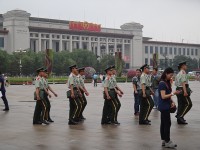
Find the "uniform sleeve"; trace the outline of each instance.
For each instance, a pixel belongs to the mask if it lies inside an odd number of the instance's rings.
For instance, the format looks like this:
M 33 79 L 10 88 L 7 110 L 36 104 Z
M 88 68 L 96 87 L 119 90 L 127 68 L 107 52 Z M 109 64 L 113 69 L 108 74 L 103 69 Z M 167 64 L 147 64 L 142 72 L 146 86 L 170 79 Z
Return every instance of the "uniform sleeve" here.
M 187 75 L 186 74 L 182 74 L 181 77 L 181 83 L 188 81 L 187 80 Z
M 108 88 L 109 84 L 109 80 L 107 79 L 105 79 L 105 82 L 103 86 L 105 87 L 103 88 Z
M 69 80 L 69 85 L 74 85 L 74 81 L 73 77 L 70 77 Z
M 141 76 L 140 80 L 141 84 L 146 84 L 146 80 L 145 76 Z
M 39 85 L 40 81 L 41 80 L 35 80 L 35 88 L 39 88 L 40 87 L 40 83 Z

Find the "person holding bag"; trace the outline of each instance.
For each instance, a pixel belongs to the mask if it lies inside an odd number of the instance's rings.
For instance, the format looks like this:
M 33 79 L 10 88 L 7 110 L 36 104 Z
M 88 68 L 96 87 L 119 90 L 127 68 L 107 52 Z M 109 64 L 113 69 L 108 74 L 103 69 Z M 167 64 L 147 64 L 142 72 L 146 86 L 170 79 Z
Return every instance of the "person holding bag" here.
M 176 106 L 174 102 L 172 101 L 171 97 L 180 93 L 182 91 L 178 91 L 172 92 L 171 84 L 170 80 L 173 76 L 174 70 L 171 68 L 166 68 L 161 77 L 158 88 L 159 96 L 158 105 L 158 109 L 161 113 L 161 120 L 160 131 L 162 142 L 162 146 L 166 147 L 167 148 L 174 148 L 178 146 L 170 140 L 170 135 L 171 119 L 170 112 L 176 112 L 173 110 L 176 110 Z

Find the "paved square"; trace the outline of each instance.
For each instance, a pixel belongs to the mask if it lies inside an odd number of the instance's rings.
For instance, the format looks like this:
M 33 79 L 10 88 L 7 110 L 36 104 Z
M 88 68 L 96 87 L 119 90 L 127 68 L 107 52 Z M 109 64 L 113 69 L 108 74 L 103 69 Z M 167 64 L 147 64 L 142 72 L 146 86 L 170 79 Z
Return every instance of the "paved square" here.
M 159 131 L 160 121 L 160 113 L 153 109 L 150 118 L 153 124 L 150 126 L 138 126 L 138 118 L 133 117 L 133 91 L 131 83 L 123 83 L 118 85 L 124 90 L 125 94 L 121 100 L 122 106 L 120 110 L 118 119 L 121 124 L 120 126 L 103 126 L 100 124 L 103 105 L 102 88 L 100 83 L 96 89 L 90 84 L 85 84 L 91 94 L 88 98 L 88 103 L 84 115 L 88 119 L 83 123 L 76 126 L 68 126 L 69 103 L 66 97 L 67 85 L 51 85 L 60 97 L 51 99 L 51 117 L 56 122 L 47 126 L 41 125 L 32 126 L 32 120 L 35 104 L 33 97 L 34 86 L 30 85 L 26 86 L 11 86 L 7 88 L 7 96 L 10 106 L 10 111 L 6 112 L 0 111 L 0 150 L 34 150 L 38 149 L 45 150 L 162 150 Z M 176 124 L 175 114 L 172 114 L 172 119 L 171 136 L 172 140 L 178 144 L 178 150 L 200 150 L 200 93 L 200 82 L 195 81 L 190 83 L 192 90 L 194 91 L 191 97 L 193 103 L 193 107 L 192 109 L 185 118 L 189 124 L 185 126 L 181 126 Z M 0 103 L 0 109 L 4 109 L 2 100 Z M 175 96 L 174 99 L 176 101 Z

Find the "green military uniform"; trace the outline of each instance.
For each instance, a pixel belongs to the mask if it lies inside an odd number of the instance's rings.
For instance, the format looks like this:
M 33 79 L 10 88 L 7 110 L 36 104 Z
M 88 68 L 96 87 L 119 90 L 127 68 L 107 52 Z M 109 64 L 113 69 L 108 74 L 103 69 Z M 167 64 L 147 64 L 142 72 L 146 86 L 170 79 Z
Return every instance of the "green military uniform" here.
M 33 120 L 33 124 L 37 124 L 42 123 L 44 122 L 46 118 L 45 117 L 47 109 L 46 107 L 46 103 L 44 99 L 45 90 L 44 89 L 44 83 L 42 77 L 38 76 L 35 81 L 35 87 L 38 88 L 39 88 L 40 92 L 40 100 L 37 100 L 36 103 L 34 115 Z
M 105 98 L 104 104 L 102 116 L 101 124 L 108 124 L 112 123 L 116 124 L 118 123 L 117 120 L 117 113 L 119 109 L 119 105 L 117 103 L 115 90 L 116 84 L 112 77 L 107 75 L 105 79 L 104 86 L 103 84 L 104 88 L 107 88 L 109 96 L 111 97 L 111 99 L 107 99 L 107 97 L 104 91 L 104 100 Z M 106 73 L 107 71 L 112 69 L 112 67 L 109 67 L 105 69 Z
M 48 96 L 48 95 L 45 91 L 44 97 L 45 95 L 46 107 L 47 108 L 46 115 L 45 116 L 47 121 L 52 121 L 50 115 L 50 110 L 51 106 Z M 49 86 L 48 81 L 47 79 L 43 77 L 42 79 L 44 83 L 44 87 L 48 90 Z
M 116 110 L 116 122 L 117 120 L 118 113 L 121 107 L 121 103 L 115 90 L 114 91 L 115 95 L 114 104 L 115 102 Z M 111 82 L 112 81 L 114 85 L 114 89 L 115 89 L 117 88 L 117 85 L 116 76 L 113 75 L 111 78 Z
M 68 85 L 69 89 L 72 84 L 73 87 L 75 98 L 73 98 L 69 97 L 70 106 L 69 115 L 69 121 L 76 122 L 78 122 L 80 117 L 80 115 L 82 108 L 82 104 L 80 100 L 78 89 L 78 81 L 76 75 L 75 75 L 71 73 L 68 79 Z
M 191 108 L 192 106 L 192 102 L 190 98 L 191 91 L 189 87 L 188 81 L 188 77 L 185 71 L 184 70 L 180 70 L 180 71 L 177 75 L 175 79 L 176 90 L 180 90 L 182 91 L 181 93 L 177 95 L 178 105 L 177 118 L 178 123 L 181 124 L 188 124 L 186 123 L 185 122 L 183 118 L 184 118 L 184 117 L 188 112 Z M 188 94 L 188 96 L 184 96 L 183 85 L 184 81 L 186 84 L 186 90 Z
M 140 107 L 139 122 L 140 124 L 144 124 L 148 123 L 148 118 L 152 109 L 153 109 L 154 104 L 153 100 L 151 96 L 151 89 L 150 91 L 151 83 L 151 77 L 148 75 L 144 73 L 143 72 L 140 78 L 141 88 L 144 83 L 145 87 L 146 97 L 143 97 L 143 95 L 142 90 L 139 91 Z
M 83 92 L 80 88 L 82 95 L 83 96 L 78 98 L 80 98 L 82 108 L 80 113 L 80 117 L 81 119 L 85 119 L 83 116 L 83 112 L 87 104 L 87 100 L 85 96 L 84 91 Z M 78 86 L 84 88 L 85 88 L 84 81 L 83 77 L 80 75 L 78 75 L 77 78 Z

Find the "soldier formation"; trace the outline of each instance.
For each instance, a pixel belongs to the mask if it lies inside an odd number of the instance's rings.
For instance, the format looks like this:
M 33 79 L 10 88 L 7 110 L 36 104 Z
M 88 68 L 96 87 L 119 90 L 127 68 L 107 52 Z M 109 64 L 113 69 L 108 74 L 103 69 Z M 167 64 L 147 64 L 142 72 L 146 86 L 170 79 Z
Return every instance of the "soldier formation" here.
M 141 68 L 136 70 L 136 76 L 132 79 L 135 99 L 134 110 L 135 110 L 134 115 L 139 117 L 139 125 L 151 125 L 151 120 L 149 120 L 149 116 L 153 108 L 158 109 L 159 101 L 159 96 L 160 96 L 158 88 L 159 86 L 160 77 L 157 72 L 157 68 L 153 68 L 152 74 L 150 74 L 149 67 L 146 63 Z M 85 68 L 77 68 L 76 64 L 69 67 L 71 73 L 69 76 L 67 85 L 68 85 L 67 97 L 69 100 L 69 125 L 75 125 L 82 121 L 87 119 L 83 115 L 87 102 L 86 96 L 90 96 L 84 84 L 84 73 Z M 105 69 L 106 76 L 103 84 L 104 92 L 103 90 L 104 103 L 101 124 L 104 125 L 110 124 L 115 125 L 120 125 L 117 118 L 121 105 L 119 98 L 123 96 L 123 92 L 117 84 L 116 77 L 116 73 L 115 66 L 110 66 Z M 38 75 L 35 81 L 35 86 L 36 90 L 34 94 L 34 98 L 36 102 L 35 110 L 33 120 L 33 124 L 44 124 L 48 125 L 49 123 L 54 122 L 50 116 L 50 111 L 51 105 L 48 97 L 52 97 L 50 93 L 51 91 L 56 98 L 58 96 L 49 85 L 47 80 L 48 74 L 47 70 L 43 68 L 39 68 L 37 71 Z M 176 90 L 181 91 L 177 96 L 178 101 L 177 122 L 179 124 L 188 124 L 184 118 L 184 117 L 191 108 L 192 104 L 190 97 L 191 91 L 189 87 L 188 80 L 186 72 L 187 66 L 185 61 L 179 64 L 178 68 L 180 72 L 176 76 L 175 80 Z M 6 108 L 4 108 L 9 110 L 6 102 L 5 104 Z

